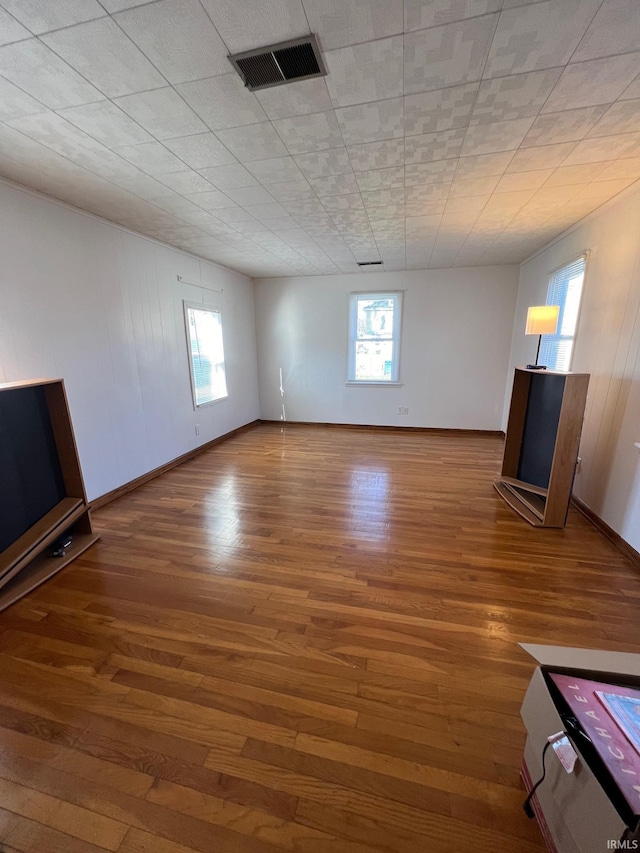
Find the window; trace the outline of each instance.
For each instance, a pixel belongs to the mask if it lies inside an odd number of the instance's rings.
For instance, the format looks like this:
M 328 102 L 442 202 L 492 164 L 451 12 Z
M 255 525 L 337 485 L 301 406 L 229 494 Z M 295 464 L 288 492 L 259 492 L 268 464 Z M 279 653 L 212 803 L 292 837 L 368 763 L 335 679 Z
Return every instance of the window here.
M 194 404 L 196 408 L 227 396 L 222 330 L 221 314 L 219 310 L 191 304 L 185 302 L 184 307 Z
M 355 293 L 350 296 L 349 382 L 366 383 L 397 383 L 399 372 L 399 353 L 402 299 L 402 293 L 398 292 Z
M 539 363 L 546 364 L 549 368 L 561 371 L 570 371 L 572 354 L 581 296 L 586 263 L 586 254 L 551 274 L 549 282 L 546 305 L 558 305 L 560 309 L 557 330 L 554 335 L 543 335 L 540 348 Z

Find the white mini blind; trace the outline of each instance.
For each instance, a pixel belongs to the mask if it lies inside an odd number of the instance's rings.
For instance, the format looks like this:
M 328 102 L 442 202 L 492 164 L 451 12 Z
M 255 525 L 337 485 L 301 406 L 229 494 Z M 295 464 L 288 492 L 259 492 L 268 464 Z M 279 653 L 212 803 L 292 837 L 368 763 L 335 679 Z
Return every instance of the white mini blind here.
M 538 363 L 545 364 L 548 368 L 562 371 L 570 371 L 571 361 L 586 265 L 586 255 L 582 255 L 573 261 L 557 270 L 550 275 L 546 305 L 558 305 L 560 309 L 557 330 L 554 335 L 542 335 Z

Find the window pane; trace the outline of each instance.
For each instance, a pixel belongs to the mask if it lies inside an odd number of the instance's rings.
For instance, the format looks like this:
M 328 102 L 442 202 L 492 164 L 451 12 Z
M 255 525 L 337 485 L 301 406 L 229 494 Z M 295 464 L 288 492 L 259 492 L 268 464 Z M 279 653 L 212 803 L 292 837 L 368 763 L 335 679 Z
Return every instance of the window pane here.
M 187 312 L 191 358 L 196 406 L 211 402 L 227 395 L 221 320 L 220 312 L 210 310 L 188 307 Z
M 389 338 L 393 337 L 393 316 L 394 300 L 389 298 L 383 299 L 363 298 L 358 300 L 357 313 L 357 337 L 371 338 L 372 337 Z
M 362 381 L 390 381 L 392 376 L 393 341 L 355 341 L 355 379 Z

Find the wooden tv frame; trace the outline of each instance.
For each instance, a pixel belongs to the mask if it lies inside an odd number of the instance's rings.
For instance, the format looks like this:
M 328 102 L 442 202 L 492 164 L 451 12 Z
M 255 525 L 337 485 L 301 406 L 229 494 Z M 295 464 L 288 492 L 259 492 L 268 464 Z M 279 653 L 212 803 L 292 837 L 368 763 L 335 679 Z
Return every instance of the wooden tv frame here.
M 97 541 L 99 537 L 93 531 L 63 379 L 39 379 L 29 381 L 0 384 L 0 394 L 14 390 L 37 387 L 43 389 L 66 493 L 64 498 L 0 554 L 0 611 L 8 607 L 58 572 Z M 51 557 L 51 548 L 62 535 L 69 533 L 73 540 L 63 556 Z
M 563 528 L 566 522 L 576 467 L 590 375 L 581 373 L 568 373 L 557 371 L 516 368 L 507 429 L 501 475 L 493 484 L 504 500 L 523 518 L 535 527 Z M 550 472 L 546 484 L 532 483 L 518 477 L 525 452 L 526 428 L 532 382 L 543 382 L 553 377 L 563 378 L 561 399 L 556 424 L 555 417 L 539 424 L 539 429 L 547 434 L 540 437 L 552 445 L 552 457 L 550 461 Z

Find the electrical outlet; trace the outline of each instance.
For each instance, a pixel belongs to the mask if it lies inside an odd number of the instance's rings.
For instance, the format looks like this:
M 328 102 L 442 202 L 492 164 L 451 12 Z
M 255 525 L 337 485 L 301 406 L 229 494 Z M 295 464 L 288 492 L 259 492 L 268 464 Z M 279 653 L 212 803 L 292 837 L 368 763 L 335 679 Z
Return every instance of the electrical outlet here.
M 398 406 L 397 409 L 397 414 L 401 415 L 405 415 L 409 413 L 409 408 L 406 406 Z
M 195 433 L 196 435 L 200 435 L 200 426 L 201 425 L 197 424 L 195 426 Z

